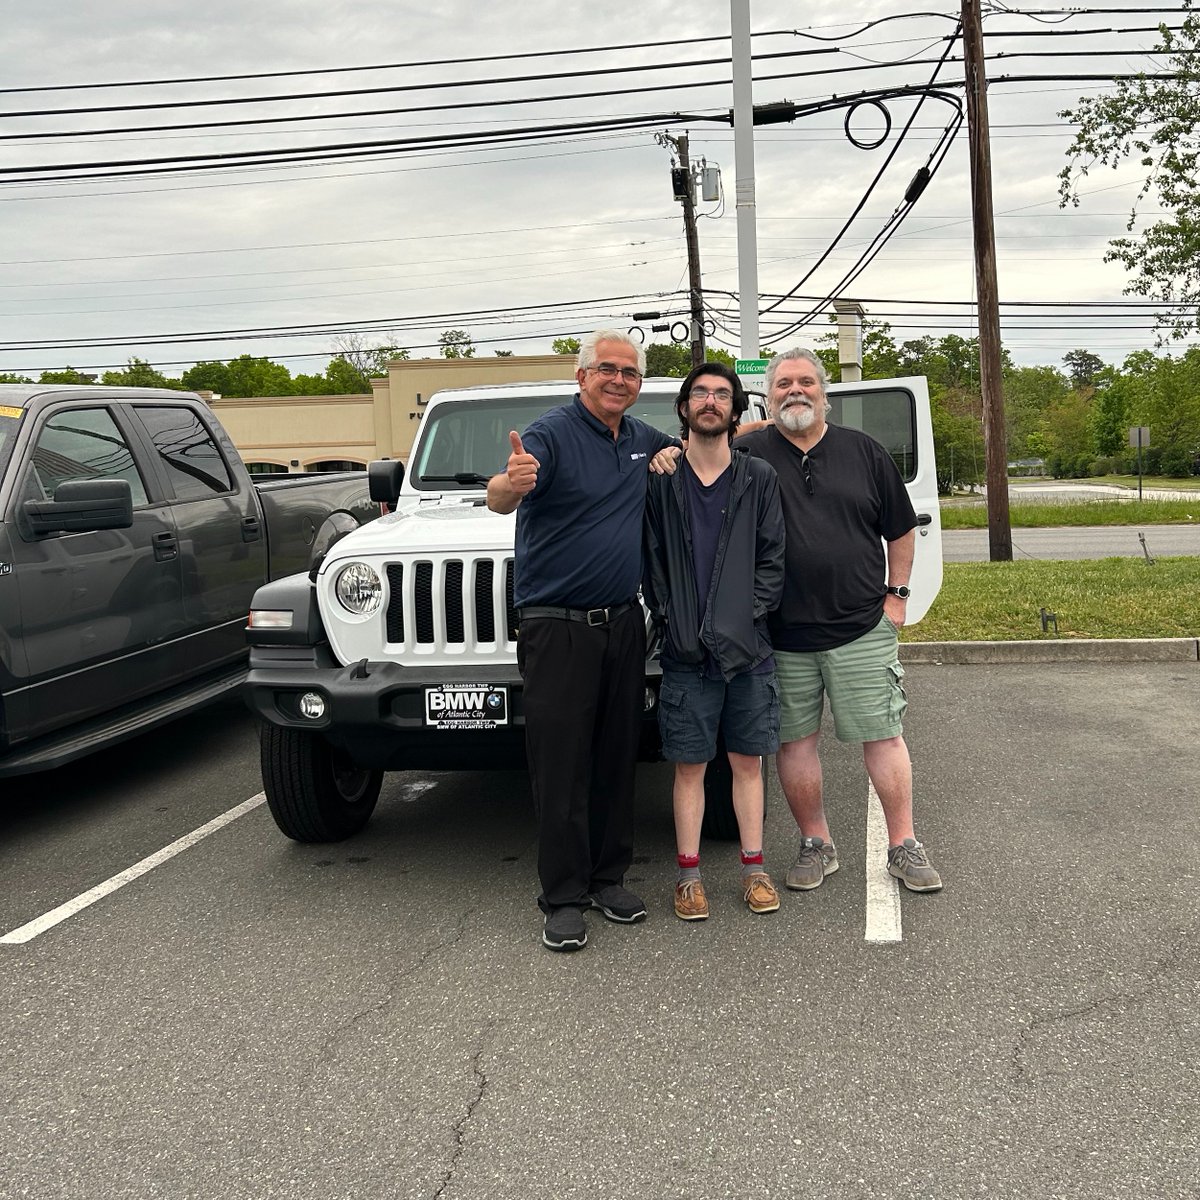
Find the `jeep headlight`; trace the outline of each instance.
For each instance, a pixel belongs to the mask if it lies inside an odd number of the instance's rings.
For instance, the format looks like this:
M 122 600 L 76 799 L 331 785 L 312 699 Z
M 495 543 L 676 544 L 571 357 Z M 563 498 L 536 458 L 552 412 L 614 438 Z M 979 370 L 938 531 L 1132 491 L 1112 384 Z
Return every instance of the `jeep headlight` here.
M 378 574 L 368 564 L 356 562 L 348 565 L 339 572 L 335 585 L 335 593 L 340 604 L 348 611 L 357 615 L 370 615 L 378 609 L 381 603 L 382 587 Z

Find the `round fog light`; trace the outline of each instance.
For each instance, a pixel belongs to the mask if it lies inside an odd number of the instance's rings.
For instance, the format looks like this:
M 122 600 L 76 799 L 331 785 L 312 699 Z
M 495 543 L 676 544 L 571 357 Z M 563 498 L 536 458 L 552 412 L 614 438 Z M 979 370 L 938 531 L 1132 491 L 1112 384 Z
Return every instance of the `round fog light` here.
M 316 693 L 310 692 L 302 695 L 299 702 L 299 708 L 302 715 L 307 718 L 315 720 L 321 719 L 325 714 L 326 705 L 322 696 Z

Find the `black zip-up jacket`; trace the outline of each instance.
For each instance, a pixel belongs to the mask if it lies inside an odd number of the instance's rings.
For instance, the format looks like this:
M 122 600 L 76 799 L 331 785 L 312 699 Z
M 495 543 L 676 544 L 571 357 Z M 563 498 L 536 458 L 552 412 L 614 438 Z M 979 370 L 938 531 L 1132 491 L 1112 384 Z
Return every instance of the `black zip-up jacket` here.
M 725 679 L 756 667 L 773 653 L 766 629 L 766 615 L 780 604 L 784 578 L 784 524 L 775 470 L 764 461 L 734 449 L 730 497 L 722 524 L 702 629 L 699 620 L 690 526 L 683 489 L 683 463 L 672 476 L 651 475 L 646 508 L 643 596 L 655 622 L 665 633 L 664 654 L 679 663 L 702 666 L 706 650 Z

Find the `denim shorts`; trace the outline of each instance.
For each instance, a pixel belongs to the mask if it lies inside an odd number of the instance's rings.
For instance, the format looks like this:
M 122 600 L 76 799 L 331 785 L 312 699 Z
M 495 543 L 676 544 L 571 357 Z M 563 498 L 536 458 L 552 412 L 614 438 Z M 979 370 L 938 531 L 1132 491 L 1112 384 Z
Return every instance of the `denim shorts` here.
M 779 748 L 779 689 L 774 671 L 738 674 L 728 681 L 706 678 L 700 672 L 664 669 L 660 692 L 659 723 L 664 756 L 668 761 L 687 763 L 707 762 L 716 756 L 718 730 L 724 733 L 726 750 L 748 756 L 771 755 Z
M 789 742 L 809 736 L 820 728 L 825 694 L 829 698 L 837 740 L 850 743 L 883 740 L 900 735 L 907 702 L 903 686 L 904 671 L 898 656 L 898 631 L 885 615 L 875 628 L 847 644 L 827 651 L 793 652 L 775 651 L 775 657 L 781 695 L 781 738 Z

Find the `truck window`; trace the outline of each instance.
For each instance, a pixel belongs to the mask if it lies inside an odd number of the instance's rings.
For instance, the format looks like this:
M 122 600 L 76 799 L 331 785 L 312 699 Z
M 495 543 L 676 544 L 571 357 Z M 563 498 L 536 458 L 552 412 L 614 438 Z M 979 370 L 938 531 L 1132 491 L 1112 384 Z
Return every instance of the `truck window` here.
M 831 391 L 828 396 L 830 403 L 829 420 L 833 423 L 862 430 L 879 442 L 889 453 L 906 482 L 911 482 L 917 474 L 916 445 L 916 415 L 914 398 L 908 390 L 890 389 L 859 391 L 851 389 L 844 391 Z
M 177 498 L 184 501 L 204 498 L 233 490 L 231 475 L 215 441 L 194 410 L 181 406 L 139 406 L 135 409 L 151 437 Z
M 70 481 L 100 478 L 120 478 L 129 481 L 134 507 L 147 505 L 147 494 L 129 445 L 106 408 L 65 410 L 50 417 L 40 430 L 32 455 L 31 476 L 25 480 L 26 496 L 40 489 L 43 498 L 52 500 L 59 485 Z

